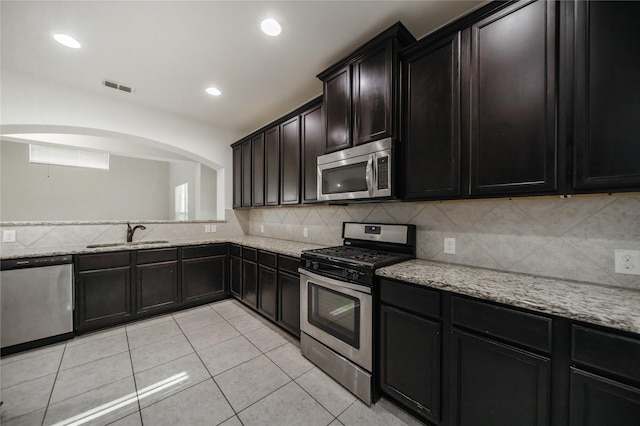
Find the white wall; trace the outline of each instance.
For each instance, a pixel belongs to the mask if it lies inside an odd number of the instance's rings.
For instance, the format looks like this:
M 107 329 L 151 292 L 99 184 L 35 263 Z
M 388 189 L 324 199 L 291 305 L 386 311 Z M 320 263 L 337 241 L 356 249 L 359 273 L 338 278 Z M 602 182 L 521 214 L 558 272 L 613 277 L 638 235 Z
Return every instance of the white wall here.
M 218 128 L 203 122 L 140 106 L 119 96 L 132 96 L 124 94 L 105 96 L 69 88 L 8 70 L 3 69 L 0 78 L 0 98 L 2 134 L 39 133 L 68 133 L 127 138 L 153 146 L 159 146 L 190 157 L 217 170 L 217 182 L 219 190 L 217 207 L 220 219 L 224 214 L 224 209 L 232 207 L 232 154 L 229 145 L 242 135 L 230 130 Z
M 110 170 L 102 170 L 29 163 L 28 144 L 1 141 L 1 169 L 0 218 L 4 221 L 62 221 L 85 220 L 170 220 L 169 211 L 169 200 L 166 194 L 166 189 L 169 184 L 169 163 L 116 156 L 110 156 Z

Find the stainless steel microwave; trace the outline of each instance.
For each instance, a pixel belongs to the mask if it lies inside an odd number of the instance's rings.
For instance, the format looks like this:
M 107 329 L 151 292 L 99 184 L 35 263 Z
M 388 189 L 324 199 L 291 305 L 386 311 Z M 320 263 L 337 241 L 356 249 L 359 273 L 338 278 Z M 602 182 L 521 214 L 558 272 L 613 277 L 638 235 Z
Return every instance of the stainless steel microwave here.
M 392 143 L 391 138 L 381 140 L 317 157 L 317 175 L 318 200 L 322 201 L 345 200 L 353 200 L 388 197 L 392 196 Z

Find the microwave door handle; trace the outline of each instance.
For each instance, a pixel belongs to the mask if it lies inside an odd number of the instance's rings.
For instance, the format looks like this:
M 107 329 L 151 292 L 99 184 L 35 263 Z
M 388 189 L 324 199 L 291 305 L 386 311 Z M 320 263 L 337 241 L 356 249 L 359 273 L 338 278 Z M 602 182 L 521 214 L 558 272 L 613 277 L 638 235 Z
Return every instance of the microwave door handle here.
M 373 192 L 374 190 L 373 186 L 374 182 L 375 182 L 373 177 L 374 171 L 374 166 L 373 168 L 374 160 L 373 162 L 374 156 L 370 155 L 367 163 L 366 170 L 366 182 L 369 194 L 369 196 L 373 196 Z

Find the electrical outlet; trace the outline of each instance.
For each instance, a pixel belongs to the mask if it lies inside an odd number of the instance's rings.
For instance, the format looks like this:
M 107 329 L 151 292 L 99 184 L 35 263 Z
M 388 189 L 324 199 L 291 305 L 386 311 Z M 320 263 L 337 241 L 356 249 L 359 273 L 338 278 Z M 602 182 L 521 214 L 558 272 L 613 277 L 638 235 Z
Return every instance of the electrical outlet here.
M 614 251 L 615 263 L 615 272 L 623 274 L 640 275 L 640 250 L 627 250 L 617 249 Z
M 205 233 L 207 233 L 211 232 L 211 225 L 209 224 L 205 224 Z
M 1 241 L 8 243 L 12 243 L 16 242 L 16 231 L 14 230 L 3 230 L 3 240 Z
M 213 224 L 211 226 L 211 232 L 213 233 L 217 232 L 217 225 Z
M 307 238 L 308 236 L 308 229 L 307 227 L 303 227 L 303 237 Z
M 455 247 L 456 243 L 456 239 L 454 238 L 444 238 L 444 253 L 449 254 L 455 254 L 456 250 Z
M 261 224 L 260 227 L 260 232 L 263 233 L 264 233 L 264 224 Z

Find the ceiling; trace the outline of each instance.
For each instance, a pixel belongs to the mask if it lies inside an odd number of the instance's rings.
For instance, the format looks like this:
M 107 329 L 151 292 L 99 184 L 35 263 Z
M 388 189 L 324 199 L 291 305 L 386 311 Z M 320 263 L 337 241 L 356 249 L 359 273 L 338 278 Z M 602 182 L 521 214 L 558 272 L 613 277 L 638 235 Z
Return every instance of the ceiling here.
M 5 68 L 71 87 L 204 121 L 240 134 L 249 133 L 322 93 L 321 83 L 315 76 L 397 21 L 402 21 L 417 39 L 487 2 L 477 1 L 184 1 L 3 1 L 1 5 L 1 66 Z M 284 30 L 279 37 L 269 37 L 260 31 L 260 21 L 267 17 L 277 18 Z M 70 34 L 81 42 L 82 49 L 69 49 L 55 42 L 51 35 L 57 32 Z M 102 85 L 104 79 L 135 87 L 134 95 L 106 88 Z M 210 86 L 217 86 L 223 93 L 214 98 L 203 91 Z

